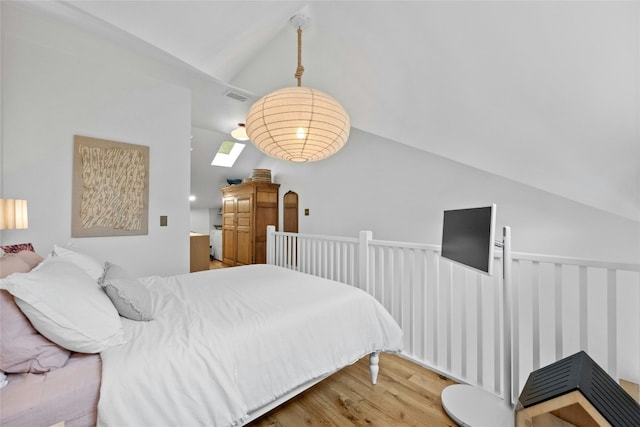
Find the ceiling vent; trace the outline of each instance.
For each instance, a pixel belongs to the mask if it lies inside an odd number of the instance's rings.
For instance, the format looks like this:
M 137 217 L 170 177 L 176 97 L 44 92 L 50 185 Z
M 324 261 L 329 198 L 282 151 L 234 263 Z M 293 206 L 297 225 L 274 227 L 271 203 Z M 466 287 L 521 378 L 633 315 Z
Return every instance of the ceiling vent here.
M 233 90 L 229 90 L 225 92 L 225 96 L 241 102 L 245 102 L 249 97 L 246 95 L 241 94 L 237 92 L 231 91 Z

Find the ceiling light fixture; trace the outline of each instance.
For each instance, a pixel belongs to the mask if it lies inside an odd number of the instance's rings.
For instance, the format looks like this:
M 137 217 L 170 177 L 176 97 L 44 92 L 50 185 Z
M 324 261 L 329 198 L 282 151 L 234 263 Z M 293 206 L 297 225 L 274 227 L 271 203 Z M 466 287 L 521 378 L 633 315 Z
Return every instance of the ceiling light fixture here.
M 244 141 L 249 140 L 249 138 L 247 134 L 245 124 L 243 123 L 238 123 L 238 127 L 232 131 L 231 132 L 231 136 L 235 139 L 240 141 Z
M 290 23 L 297 27 L 298 41 L 298 66 L 296 70 L 297 87 L 289 87 L 278 90 L 262 97 L 249 110 L 246 122 L 246 130 L 249 137 L 257 148 L 269 156 L 294 162 L 311 162 L 326 158 L 334 154 L 344 146 L 348 138 L 350 130 L 350 119 L 343 107 L 331 96 L 319 90 L 301 87 L 301 79 L 304 68 L 301 63 L 302 27 L 308 24 L 309 17 L 299 14 L 290 18 Z

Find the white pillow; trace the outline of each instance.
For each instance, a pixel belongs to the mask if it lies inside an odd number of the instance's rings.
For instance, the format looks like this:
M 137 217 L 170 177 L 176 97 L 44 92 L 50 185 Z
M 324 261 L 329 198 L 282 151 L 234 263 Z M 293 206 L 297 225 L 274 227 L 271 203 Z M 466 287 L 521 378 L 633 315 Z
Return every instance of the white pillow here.
M 50 257 L 41 263 L 38 268 L 28 273 L 19 273 L 3 279 L 3 287 L 13 295 L 18 306 L 31 322 L 34 328 L 47 338 L 59 345 L 72 351 L 87 353 L 98 353 L 110 347 L 124 343 L 122 325 L 118 313 L 109 298 L 99 286 L 95 286 L 95 280 L 76 266 L 57 257 Z
M 96 281 L 99 281 L 104 273 L 104 263 L 99 261 L 88 255 L 66 248 L 55 245 L 54 244 L 53 255 L 57 256 L 68 262 L 72 263 L 84 271 Z

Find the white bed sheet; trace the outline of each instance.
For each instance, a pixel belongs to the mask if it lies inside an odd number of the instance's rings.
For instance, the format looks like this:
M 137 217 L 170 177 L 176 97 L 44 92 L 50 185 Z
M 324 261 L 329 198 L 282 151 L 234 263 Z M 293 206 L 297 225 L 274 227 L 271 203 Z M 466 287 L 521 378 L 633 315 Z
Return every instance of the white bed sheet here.
M 248 414 L 306 382 L 335 371 L 374 351 L 398 352 L 402 345 L 402 331 L 386 310 L 372 297 L 359 289 L 335 282 L 270 265 L 253 265 L 160 278 L 152 277 L 141 279 L 153 294 L 155 319 L 150 322 L 123 321 L 127 343 L 102 352 L 103 374 L 98 413 L 98 426 L 240 425 Z

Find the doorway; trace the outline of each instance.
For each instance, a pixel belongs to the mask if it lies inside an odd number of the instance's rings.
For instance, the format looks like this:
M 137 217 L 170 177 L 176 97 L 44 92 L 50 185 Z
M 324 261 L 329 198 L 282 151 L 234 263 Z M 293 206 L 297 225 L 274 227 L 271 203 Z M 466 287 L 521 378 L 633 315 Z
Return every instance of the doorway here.
M 298 233 L 298 194 L 292 191 L 288 191 L 283 198 L 283 231 L 286 232 Z

